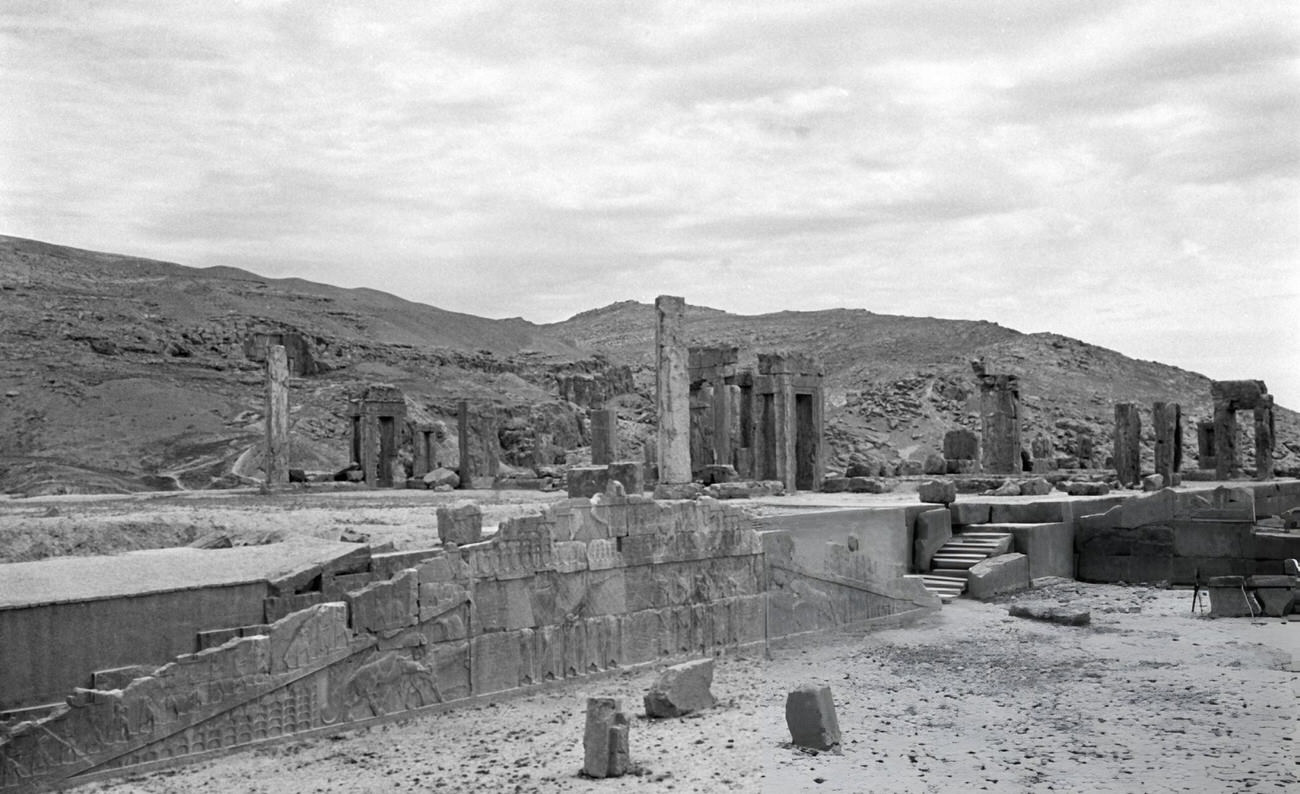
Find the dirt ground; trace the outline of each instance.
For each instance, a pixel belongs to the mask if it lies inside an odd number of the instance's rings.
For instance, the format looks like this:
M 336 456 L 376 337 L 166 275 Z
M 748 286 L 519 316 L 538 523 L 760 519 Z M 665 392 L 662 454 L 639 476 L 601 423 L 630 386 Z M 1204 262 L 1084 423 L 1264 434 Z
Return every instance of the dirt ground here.
M 1008 600 L 1038 600 L 1089 608 L 1093 619 L 1089 627 L 1066 627 L 1007 616 L 1007 604 L 959 600 L 910 627 L 831 636 L 752 654 L 719 658 L 713 687 L 719 706 L 681 719 L 649 720 L 641 716 L 641 697 L 656 673 L 648 670 L 570 683 L 542 692 L 332 736 L 291 741 L 119 782 L 90 784 L 79 791 L 128 792 L 611 792 L 634 791 L 709 792 L 1025 792 L 1279 792 L 1300 790 L 1297 761 L 1300 719 L 1300 625 L 1276 620 L 1212 619 L 1191 612 L 1191 592 L 1058 581 Z M 588 695 L 621 696 L 632 719 L 631 748 L 638 774 L 600 781 L 581 778 L 583 714 Z M 805 681 L 832 686 L 843 736 L 841 752 L 810 754 L 789 747 L 783 712 L 785 693 Z

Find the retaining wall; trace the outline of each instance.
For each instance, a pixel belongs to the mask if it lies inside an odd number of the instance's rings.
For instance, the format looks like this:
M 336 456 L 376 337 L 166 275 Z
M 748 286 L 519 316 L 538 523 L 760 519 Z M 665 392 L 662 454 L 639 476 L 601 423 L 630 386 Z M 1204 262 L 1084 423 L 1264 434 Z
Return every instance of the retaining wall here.
M 231 629 L 223 644 L 190 654 L 110 690 L 76 689 L 53 715 L 13 726 L 0 740 L 0 791 L 21 790 L 142 769 L 296 734 L 330 731 L 387 717 L 682 655 L 716 654 L 782 637 L 863 620 L 924 612 L 939 605 L 915 580 L 877 582 L 868 554 L 841 544 L 821 554 L 825 570 L 806 569 L 793 532 L 769 528 L 759 532 L 745 513 L 716 501 L 660 502 L 640 496 L 601 497 L 565 501 L 536 516 L 506 521 L 491 540 L 446 551 L 377 583 L 342 578 L 322 586 L 344 591 L 343 601 L 311 605 L 267 625 Z

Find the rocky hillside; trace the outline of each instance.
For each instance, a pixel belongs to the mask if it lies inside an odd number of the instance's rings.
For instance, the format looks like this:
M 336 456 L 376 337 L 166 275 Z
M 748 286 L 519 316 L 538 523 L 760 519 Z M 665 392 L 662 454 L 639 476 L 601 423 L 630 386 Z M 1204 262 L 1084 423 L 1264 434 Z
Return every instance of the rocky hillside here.
M 885 315 L 847 309 L 740 316 L 701 307 L 687 307 L 687 333 L 691 344 L 739 346 L 742 366 L 763 350 L 798 350 L 814 354 L 824 363 L 827 398 L 827 430 L 835 455 L 832 467 L 845 465 L 853 453 L 878 460 L 923 459 L 928 452 L 941 450 L 944 432 L 961 426 L 978 430 L 978 398 L 969 361 L 985 357 L 990 372 L 1020 375 L 1025 422 L 1022 435 L 1026 449 L 1037 435 L 1050 439 L 1059 455 L 1073 454 L 1079 434 L 1090 434 L 1100 457 L 1111 448 L 1115 402 L 1136 402 L 1142 407 L 1148 464 L 1154 436 L 1151 430 L 1151 403 L 1162 400 L 1179 402 L 1183 405 L 1185 466 L 1195 467 L 1195 421 L 1212 417 L 1208 377 L 1157 362 L 1141 361 L 1075 339 L 1053 334 L 1024 334 L 992 323 Z M 635 362 L 647 388 L 652 388 L 650 364 L 654 337 L 654 309 L 649 305 L 627 300 L 546 327 L 576 346 L 602 349 L 612 358 Z M 1277 471 L 1296 470 L 1300 463 L 1300 414 L 1283 409 L 1277 411 Z M 1250 420 L 1242 414 L 1243 433 Z
M 350 290 L 294 279 L 269 279 L 231 268 L 202 269 L 0 236 L 0 491 L 27 493 L 218 487 L 247 482 L 258 474 L 263 394 L 258 334 L 288 332 L 301 340 L 301 375 L 292 381 L 294 466 L 326 472 L 347 464 L 346 394 L 369 382 L 390 382 L 405 390 L 411 410 L 449 423 L 444 463 L 454 461 L 454 411 L 459 398 L 496 411 L 495 434 L 508 466 L 525 467 L 539 438 L 553 446 L 553 461 L 586 444 L 585 411 L 596 400 L 615 398 L 631 448 L 654 427 L 650 408 L 653 307 L 622 302 L 551 325 L 459 315 L 371 290 Z M 805 350 L 821 357 L 827 372 L 828 430 L 835 458 L 841 465 L 854 453 L 889 460 L 924 457 L 951 427 L 975 425 L 969 358 L 986 356 L 993 370 L 1021 374 L 1027 414 L 1026 443 L 1041 432 L 1067 450 L 1078 431 L 1088 430 L 1105 450 L 1115 400 L 1180 400 L 1193 419 L 1208 415 L 1208 380 L 1198 375 L 1051 335 L 1025 335 L 990 323 L 887 316 L 862 311 L 788 312 L 751 317 L 692 307 L 687 330 L 696 344 L 738 344 L 746 353 L 779 349 Z M 1288 454 L 1279 467 L 1294 467 L 1300 452 L 1300 423 L 1293 412 L 1280 411 L 1278 433 Z M 1193 422 L 1186 442 L 1194 452 Z
M 230 268 L 193 269 L 174 264 L 74 249 L 0 236 L 0 490 L 19 493 L 92 492 L 234 485 L 257 475 L 262 428 L 263 374 L 255 339 L 262 331 L 300 334 L 312 373 L 292 382 L 293 462 L 308 470 L 337 470 L 348 463 L 347 392 L 369 382 L 390 382 L 404 389 L 413 408 L 434 419 L 454 417 L 458 398 L 500 409 L 503 432 L 525 423 L 542 426 L 561 446 L 582 444 L 581 408 L 558 398 L 558 384 L 619 382 L 620 369 L 522 320 L 493 320 L 448 312 L 371 290 L 349 290 L 293 279 L 267 279 Z

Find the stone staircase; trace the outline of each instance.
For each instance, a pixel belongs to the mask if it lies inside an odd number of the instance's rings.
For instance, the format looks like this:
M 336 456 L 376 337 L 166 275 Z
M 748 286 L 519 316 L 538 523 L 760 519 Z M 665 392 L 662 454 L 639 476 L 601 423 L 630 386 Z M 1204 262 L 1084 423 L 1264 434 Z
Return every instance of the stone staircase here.
M 926 588 L 937 595 L 943 603 L 948 603 L 965 592 L 969 569 L 979 562 L 990 557 L 1009 552 L 1012 547 L 1013 538 L 1009 532 L 989 531 L 967 531 L 955 535 L 934 553 L 930 571 L 922 575 Z

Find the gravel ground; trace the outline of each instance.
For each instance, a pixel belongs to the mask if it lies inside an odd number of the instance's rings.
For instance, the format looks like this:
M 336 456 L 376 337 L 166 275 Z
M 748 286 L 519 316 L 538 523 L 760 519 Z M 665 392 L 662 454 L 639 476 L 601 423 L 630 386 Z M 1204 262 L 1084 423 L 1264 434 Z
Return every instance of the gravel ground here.
M 603 781 L 581 778 L 583 714 L 587 695 L 619 695 L 630 712 L 641 714 L 641 696 L 655 675 L 649 670 L 566 684 L 554 689 L 339 735 L 276 744 L 173 770 L 81 788 L 107 792 L 619 792 L 626 791 L 855 792 L 1046 791 L 1069 792 L 1279 792 L 1300 790 L 1298 759 L 1300 624 L 1202 617 L 1189 611 L 1190 591 L 1061 582 L 1019 596 L 1091 609 L 1091 626 L 1067 627 L 1007 616 L 1007 604 L 959 600 L 914 626 L 774 647 L 770 658 L 734 656 L 719 659 L 713 687 L 719 706 L 678 720 L 632 720 L 631 747 L 637 774 Z M 832 686 L 843 735 L 841 752 L 809 754 L 790 747 L 783 714 L 785 692 L 806 681 Z

